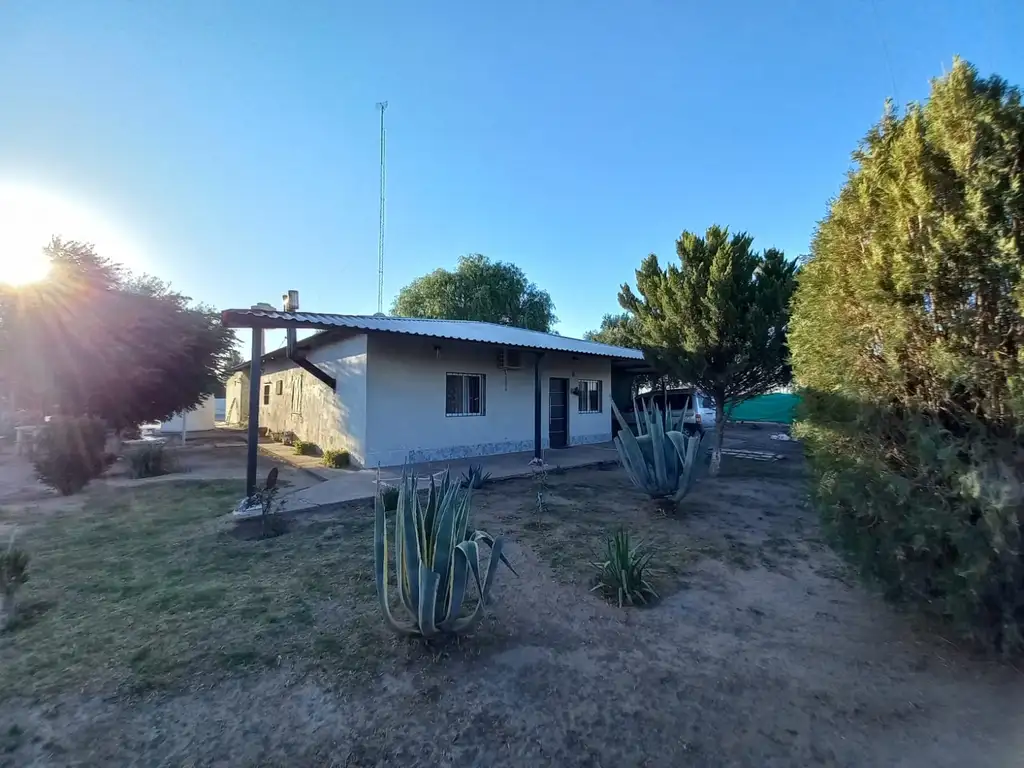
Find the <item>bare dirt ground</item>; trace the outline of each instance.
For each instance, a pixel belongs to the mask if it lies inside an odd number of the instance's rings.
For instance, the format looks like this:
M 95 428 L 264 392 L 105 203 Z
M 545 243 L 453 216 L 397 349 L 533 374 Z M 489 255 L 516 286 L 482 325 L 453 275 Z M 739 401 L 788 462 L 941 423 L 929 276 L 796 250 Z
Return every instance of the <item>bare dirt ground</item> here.
M 892 608 L 858 584 L 821 540 L 815 516 L 802 502 L 803 465 L 798 446 L 767 441 L 769 430 L 736 430 L 730 446 L 781 451 L 787 459 L 771 463 L 726 458 L 720 479 L 704 479 L 673 516 L 660 516 L 617 469 L 574 470 L 548 477 L 544 490 L 528 479 L 495 483 L 475 495 L 475 526 L 510 537 L 509 555 L 521 575 L 499 574 L 492 612 L 472 637 L 430 647 L 394 638 L 381 625 L 373 596 L 370 510 L 363 504 L 297 521 L 290 532 L 271 541 L 242 542 L 228 536 L 212 511 L 238 488 L 212 485 L 207 498 L 181 484 L 142 490 L 102 508 L 87 500 L 81 513 L 60 513 L 34 530 L 39 576 L 28 599 L 48 606 L 29 625 L 0 636 L 0 765 L 677 766 L 1015 766 L 1024 764 L 1024 687 L 1014 666 L 978 658 Z M 618 609 L 591 592 L 591 568 L 605 537 L 621 524 L 655 547 L 659 601 L 647 609 Z M 536 510 L 536 491 L 544 494 L 545 510 Z

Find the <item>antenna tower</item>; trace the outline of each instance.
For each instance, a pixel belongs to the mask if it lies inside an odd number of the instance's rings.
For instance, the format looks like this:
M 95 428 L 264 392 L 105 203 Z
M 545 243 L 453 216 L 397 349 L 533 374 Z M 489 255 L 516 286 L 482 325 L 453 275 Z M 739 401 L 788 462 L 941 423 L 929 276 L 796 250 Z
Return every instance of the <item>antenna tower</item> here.
M 380 171 L 379 228 L 378 253 L 378 291 L 377 312 L 382 314 L 383 308 L 384 260 L 385 225 L 386 158 L 386 136 L 384 118 L 385 111 L 388 106 L 387 100 L 375 104 L 380 113 Z

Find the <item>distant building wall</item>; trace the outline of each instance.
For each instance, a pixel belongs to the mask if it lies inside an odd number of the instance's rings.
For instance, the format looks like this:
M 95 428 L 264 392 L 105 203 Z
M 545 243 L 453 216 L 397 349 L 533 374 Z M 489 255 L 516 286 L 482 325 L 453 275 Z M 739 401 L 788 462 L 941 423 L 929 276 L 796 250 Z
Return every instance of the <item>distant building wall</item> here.
M 236 371 L 227 380 L 225 390 L 225 420 L 228 424 L 237 426 L 248 422 L 248 400 L 249 376 L 247 371 Z
M 366 385 L 367 337 L 362 334 L 313 349 L 306 358 L 336 380 L 337 386 L 335 391 L 287 359 L 267 362 L 261 377 L 259 425 L 275 432 L 291 431 L 301 440 L 312 442 L 322 449 L 347 450 L 356 464 L 364 464 L 366 453 Z
M 189 411 L 184 414 L 180 413 L 174 415 L 167 421 L 161 423 L 160 430 L 164 432 L 180 433 L 184 427 L 187 432 L 211 430 L 215 428 L 215 399 L 212 395 L 199 402 L 195 409 Z

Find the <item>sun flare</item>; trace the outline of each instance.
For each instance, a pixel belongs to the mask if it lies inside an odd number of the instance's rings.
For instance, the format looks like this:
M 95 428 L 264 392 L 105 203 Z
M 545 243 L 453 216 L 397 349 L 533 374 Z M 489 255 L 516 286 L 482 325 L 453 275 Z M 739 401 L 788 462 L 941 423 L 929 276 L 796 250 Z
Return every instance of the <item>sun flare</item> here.
M 35 187 L 0 180 L 0 283 L 19 286 L 44 279 L 49 272 L 49 264 L 42 250 L 54 236 L 93 244 L 98 254 L 130 268 L 141 268 L 141 264 L 136 251 L 121 232 L 95 211 L 52 193 Z

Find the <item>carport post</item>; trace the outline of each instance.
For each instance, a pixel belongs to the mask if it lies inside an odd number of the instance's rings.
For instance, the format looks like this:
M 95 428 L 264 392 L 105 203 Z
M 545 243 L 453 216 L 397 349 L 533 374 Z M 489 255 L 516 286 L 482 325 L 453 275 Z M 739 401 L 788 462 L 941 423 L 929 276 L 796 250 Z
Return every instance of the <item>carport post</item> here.
M 535 459 L 539 460 L 543 460 L 542 445 L 542 397 L 541 374 L 541 359 L 543 355 L 542 351 L 535 353 L 535 404 L 534 425 Z
M 260 387 L 263 340 L 263 328 L 252 327 L 252 337 L 249 391 L 248 438 L 246 491 L 247 497 L 251 497 L 256 491 L 256 485 L 259 427 Z

